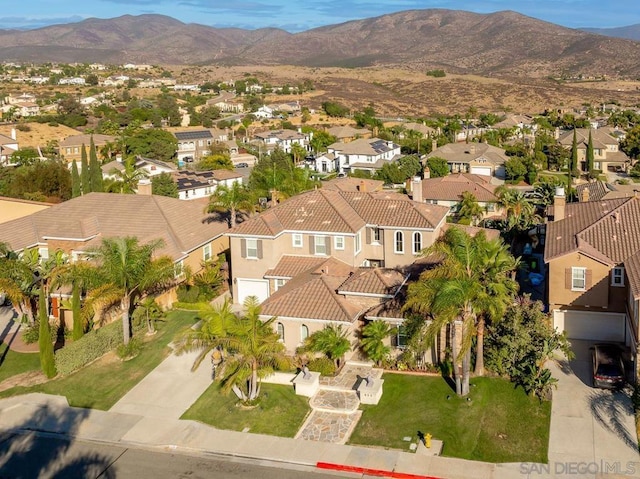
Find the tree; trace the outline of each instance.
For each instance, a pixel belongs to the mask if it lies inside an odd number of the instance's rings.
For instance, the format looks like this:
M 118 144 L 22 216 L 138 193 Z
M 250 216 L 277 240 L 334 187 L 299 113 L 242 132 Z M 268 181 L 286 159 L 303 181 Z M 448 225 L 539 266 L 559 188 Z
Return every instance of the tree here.
M 89 152 L 89 171 L 91 190 L 93 192 L 103 192 L 103 178 L 101 166 L 99 161 L 98 161 L 96 148 L 94 143 L 93 136 L 91 136 Z
M 196 165 L 196 170 L 207 171 L 219 170 L 220 169 L 233 170 L 234 166 L 228 154 L 215 154 L 213 155 L 209 155 L 201 159 Z
M 115 168 L 110 173 L 116 178 L 107 186 L 105 191 L 128 194 L 135 194 L 140 180 L 148 177 L 146 171 L 142 169 L 136 168 L 136 160 L 132 157 L 128 157 L 123 164 L 124 168 L 122 170 Z
M 594 151 L 591 128 L 589 134 L 587 147 L 586 154 L 586 164 L 588 173 L 590 178 L 593 178 L 597 176 L 594 170 Z
M 529 230 L 533 226 L 539 223 L 542 220 L 536 212 L 536 208 L 533 202 L 525 196 L 523 192 L 502 185 L 497 188 L 495 193 L 498 198 L 498 203 L 504 210 L 505 219 L 503 225 L 507 236 L 512 236 L 515 240 L 515 235 Z
M 132 134 L 126 138 L 126 154 L 151 158 L 167 162 L 171 161 L 175 156 L 177 149 L 177 140 L 174 135 L 165 130 L 157 128 L 152 128 L 146 129 L 140 128 L 133 130 Z
M 346 107 L 336 102 L 331 102 L 327 101 L 322 103 L 322 108 L 328 116 L 333 117 L 343 117 L 349 114 L 349 109 Z
M 314 153 L 317 154 L 322 151 L 326 151 L 326 148 L 337 141 L 336 137 L 323 130 L 311 130 L 313 136 L 310 141 L 310 144 Z
M 427 159 L 427 163 L 426 165 L 429 169 L 431 179 L 432 178 L 443 177 L 449 175 L 449 167 L 446 159 L 439 157 L 432 157 Z
M 237 215 L 239 211 L 252 211 L 255 206 L 253 195 L 249 189 L 240 182 L 235 182 L 230 186 L 222 184 L 217 186 L 215 191 L 210 197 L 208 208 L 208 212 L 221 211 L 229 211 L 229 224 L 231 228 L 235 227 L 237 223 Z
M 39 294 L 39 339 L 38 337 L 40 360 L 42 370 L 48 379 L 55 376 L 56 372 L 53 345 L 52 340 L 48 314 L 47 302 L 48 300 L 44 288 L 41 288 Z
M 164 256 L 154 258 L 155 253 L 163 245 L 162 241 L 155 241 L 141 245 L 136 237 L 125 237 L 123 238 L 105 238 L 97 249 L 91 252 L 96 265 L 96 274 L 102 281 L 102 285 L 91 290 L 88 295 L 87 304 L 95 310 L 101 311 L 106 307 L 119 303 L 123 330 L 124 345 L 129 343 L 131 336 L 130 313 L 136 299 L 148 293 L 171 285 L 175 278 L 175 267 L 171 258 Z
M 578 155 L 577 138 L 576 129 L 574 128 L 573 132 L 573 136 L 570 161 L 568 171 L 568 189 L 571 189 L 572 183 L 572 178 L 578 175 Z
M 396 332 L 396 328 L 392 327 L 387 323 L 381 320 L 375 320 L 365 325 L 362 330 L 362 338 L 360 342 L 360 346 L 362 350 L 370 360 L 374 361 L 378 366 L 388 356 L 391 350 L 390 346 L 384 344 L 384 340 Z
M 81 169 L 80 174 L 81 178 L 82 192 L 83 195 L 91 192 L 91 178 L 89 166 L 87 157 L 87 153 L 85 145 L 83 143 L 81 150 Z
M 275 190 L 278 197 L 289 197 L 312 188 L 315 184 L 311 178 L 307 169 L 299 168 L 294 165 L 289 155 L 279 148 L 276 148 L 267 156 L 258 161 L 251 172 L 248 183 L 248 187 L 256 196 L 271 197 Z
M 165 196 L 174 198 L 178 198 L 179 194 L 178 187 L 171 174 L 164 172 L 157 175 L 153 176 L 151 180 L 152 188 L 152 194 L 154 195 Z
M 134 311 L 134 317 L 136 316 L 144 320 L 147 326 L 147 334 L 151 335 L 155 333 L 155 322 L 163 318 L 164 316 L 164 312 L 153 296 L 148 296 L 138 302 Z
M 640 158 L 640 125 L 637 125 L 627 131 L 624 139 L 620 143 L 620 149 L 625 153 L 632 159 L 636 159 Z
M 32 325 L 34 322 L 34 306 L 32 300 L 34 296 L 34 289 L 36 284 L 34 274 L 32 267 L 26 259 L 10 249 L 8 245 L 4 243 L 0 243 L 0 291 L 4 292 L 11 303 L 14 310 L 20 319 L 26 318 Z
M 293 143 L 291 146 L 291 153 L 293 157 L 294 163 L 294 164 L 298 165 L 305 157 L 307 152 L 305 148 L 301 145 L 298 143 Z
M 310 352 L 323 353 L 334 362 L 336 368 L 340 366 L 341 358 L 352 348 L 348 339 L 348 333 L 343 329 L 342 325 L 328 325 L 323 329 L 315 332 L 306 339 L 302 349 Z
M 14 152 L 11 156 L 11 161 L 19 166 L 23 166 L 32 165 L 40 160 L 40 155 L 36 149 L 31 147 L 23 147 Z
M 477 225 L 484 215 L 484 211 L 478 202 L 476 197 L 470 191 L 464 191 L 462 194 L 462 198 L 458 212 L 458 218 L 468 224 Z
M 505 169 L 505 175 L 506 179 L 512 181 L 516 183 L 524 180 L 527 174 L 527 167 L 523 163 L 519 157 L 512 157 L 506 160 L 504 165 Z
M 74 160 L 72 163 L 71 173 L 72 193 L 72 198 L 75 198 L 82 195 L 82 188 L 80 176 L 78 171 L 77 162 Z

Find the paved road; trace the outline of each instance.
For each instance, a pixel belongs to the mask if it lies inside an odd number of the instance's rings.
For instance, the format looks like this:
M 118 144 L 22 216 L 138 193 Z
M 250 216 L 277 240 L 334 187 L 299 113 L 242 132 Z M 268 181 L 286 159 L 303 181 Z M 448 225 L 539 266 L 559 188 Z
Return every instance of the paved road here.
M 6 435 L 0 437 L 0 478 L 89 478 L 102 479 L 125 478 L 145 479 L 204 478 L 237 479 L 257 478 L 264 479 L 329 479 L 336 476 L 330 473 L 320 473 L 308 467 L 285 465 L 279 464 L 213 456 L 192 456 L 173 453 L 166 453 L 81 441 L 72 441 L 57 437 L 37 436 L 33 434 L 17 435 Z M 362 477 L 357 475 L 346 476 L 342 473 L 340 477 Z

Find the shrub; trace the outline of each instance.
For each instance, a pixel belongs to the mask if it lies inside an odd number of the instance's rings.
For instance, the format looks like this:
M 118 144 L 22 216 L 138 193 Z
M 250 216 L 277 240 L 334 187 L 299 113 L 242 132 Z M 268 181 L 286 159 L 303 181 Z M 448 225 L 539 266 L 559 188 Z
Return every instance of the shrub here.
M 27 344 L 32 344 L 38 341 L 39 337 L 39 324 L 37 321 L 32 324 L 28 326 L 23 333 L 22 337 L 23 341 Z
M 27 132 L 31 131 L 31 128 L 28 124 L 24 123 L 18 123 L 20 124 L 16 125 L 16 129 L 22 132 Z
M 307 365 L 310 371 L 320 372 L 319 373 L 324 376 L 330 376 L 334 375 L 336 370 L 334 362 L 330 359 L 326 357 L 312 358 Z
M 123 342 L 122 325 L 120 321 L 116 321 L 105 326 L 87 333 L 80 339 L 55 352 L 55 360 L 57 371 L 63 375 L 68 374 L 82 367 L 110 351 L 114 349 Z
M 194 287 L 186 285 L 179 285 L 177 292 L 177 296 L 178 302 L 185 303 L 194 303 L 199 302 L 200 292 L 199 288 Z
M 128 344 L 121 344 L 116 348 L 116 353 L 120 359 L 125 360 L 131 359 L 137 356 L 140 352 L 142 348 L 142 344 L 141 340 L 137 337 L 132 337 Z
M 445 77 L 446 75 L 445 71 L 441 69 L 436 69 L 434 70 L 430 70 L 426 72 L 426 75 L 438 78 Z

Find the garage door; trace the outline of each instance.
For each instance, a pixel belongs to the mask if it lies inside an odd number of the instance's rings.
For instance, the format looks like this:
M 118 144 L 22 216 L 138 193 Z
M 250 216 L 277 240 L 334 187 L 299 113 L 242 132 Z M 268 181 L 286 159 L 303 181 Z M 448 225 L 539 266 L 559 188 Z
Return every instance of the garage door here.
M 471 173 L 474 174 L 487 176 L 491 176 L 491 168 L 489 167 L 471 167 Z
M 243 303 L 248 296 L 256 296 L 260 303 L 267 299 L 269 295 L 269 285 L 268 280 L 239 279 L 237 280 L 238 296 L 237 303 Z
M 569 338 L 586 340 L 624 342 L 625 340 L 625 318 L 624 314 L 616 313 L 602 313 L 570 311 L 564 311 L 556 310 L 554 313 L 554 327 L 559 331 L 566 331 Z

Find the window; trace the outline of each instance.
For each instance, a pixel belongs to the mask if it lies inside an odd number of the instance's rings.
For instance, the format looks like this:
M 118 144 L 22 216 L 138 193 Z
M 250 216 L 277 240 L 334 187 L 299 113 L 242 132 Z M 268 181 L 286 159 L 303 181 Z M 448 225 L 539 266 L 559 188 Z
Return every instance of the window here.
M 179 277 L 183 275 L 184 273 L 184 263 L 182 259 L 181 261 L 180 261 L 174 265 L 174 271 L 175 277 Z
M 402 325 L 399 325 L 397 329 L 397 333 L 396 344 L 398 348 L 406 348 L 408 340 L 407 335 L 406 326 Z
M 572 267 L 571 270 L 572 275 L 571 290 L 582 291 L 586 290 L 586 268 L 578 267 Z
M 300 328 L 300 332 L 301 342 L 303 342 L 308 338 L 309 334 L 309 330 L 307 326 L 303 324 Z
M 254 238 L 253 239 L 249 238 L 247 239 L 246 240 L 246 258 L 258 259 L 258 246 L 257 244 L 258 240 Z
M 211 258 L 211 244 L 208 244 L 203 247 L 203 258 L 205 262 L 210 260 Z
M 395 235 L 394 252 L 397 253 L 404 253 L 404 235 L 402 231 L 398 231 L 394 233 L 396 234 Z
M 295 248 L 299 248 L 303 247 L 303 238 L 302 234 L 293 234 L 292 237 L 292 246 Z
M 612 286 L 616 286 L 620 287 L 624 286 L 624 268 L 622 267 L 616 267 L 612 269 L 612 283 L 611 281 Z
M 39 259 L 42 261 L 42 260 L 46 260 L 49 259 L 49 251 L 48 247 L 39 247 L 38 250 Z
M 280 322 L 278 322 L 277 325 L 277 333 L 279 337 L 279 341 L 284 342 L 285 338 L 284 325 Z
M 374 228 L 373 229 L 373 242 L 376 243 L 380 243 L 380 236 L 381 238 L 380 228 L 376 228 L 378 227 Z
M 422 249 L 422 234 L 419 232 L 414 232 L 413 235 L 413 254 L 418 254 Z
M 275 280 L 275 288 L 276 292 L 278 290 L 285 285 L 287 281 L 286 279 L 279 278 Z
M 314 241 L 314 254 L 319 255 L 326 255 L 327 253 L 326 242 L 326 237 L 324 236 L 315 236 Z
M 344 250 L 345 246 L 344 245 L 344 236 L 337 236 L 335 237 L 334 238 L 334 245 L 335 249 L 340 250 Z
M 358 254 L 361 250 L 361 234 L 362 233 L 358 232 L 355 237 L 355 254 Z

